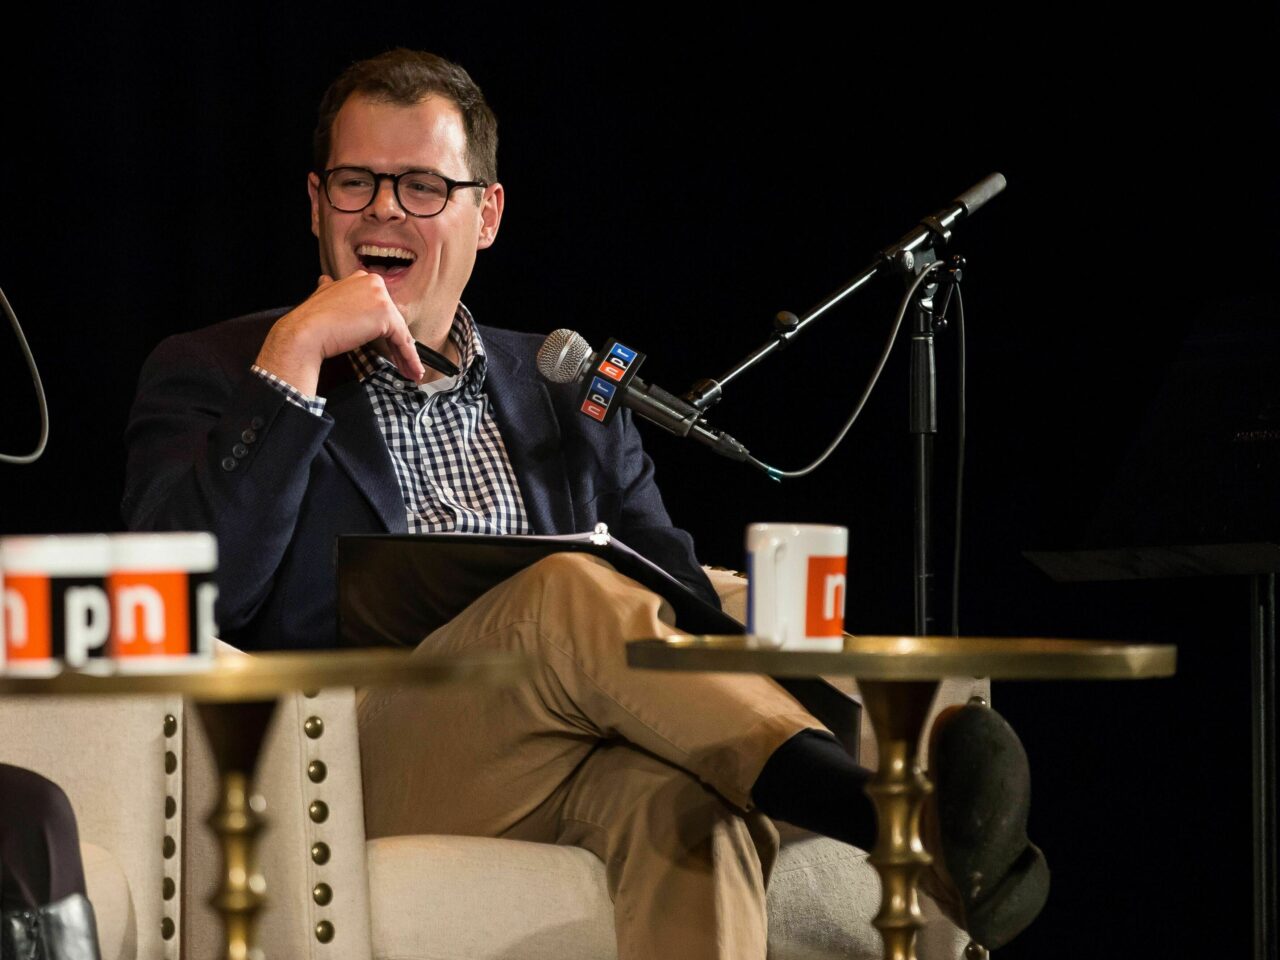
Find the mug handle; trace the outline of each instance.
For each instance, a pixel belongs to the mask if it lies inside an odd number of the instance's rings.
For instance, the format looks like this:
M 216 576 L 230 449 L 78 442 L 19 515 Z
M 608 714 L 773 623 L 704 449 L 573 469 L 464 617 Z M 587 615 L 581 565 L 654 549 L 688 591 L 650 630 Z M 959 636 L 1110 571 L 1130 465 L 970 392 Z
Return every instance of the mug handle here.
M 765 637 L 780 645 L 785 643 L 786 638 L 777 635 L 779 621 L 777 599 L 777 560 L 779 552 L 785 548 L 785 538 L 772 536 L 762 542 L 753 553 L 752 568 L 749 583 L 749 631 L 755 635 Z M 768 630 L 762 629 L 759 611 L 766 611 L 769 618 Z M 761 576 L 761 570 L 767 566 L 770 570 L 770 575 L 766 577 Z

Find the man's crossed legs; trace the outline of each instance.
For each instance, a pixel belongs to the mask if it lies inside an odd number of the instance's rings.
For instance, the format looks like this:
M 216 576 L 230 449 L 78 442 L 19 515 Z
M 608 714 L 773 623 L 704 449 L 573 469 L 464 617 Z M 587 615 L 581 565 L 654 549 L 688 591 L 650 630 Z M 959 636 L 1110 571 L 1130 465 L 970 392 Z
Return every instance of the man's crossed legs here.
M 418 646 L 422 656 L 508 650 L 536 656 L 539 665 L 530 681 L 499 689 L 391 688 L 369 692 L 358 708 L 368 837 L 411 833 L 471 835 L 571 844 L 591 850 L 605 863 L 621 960 L 662 956 L 764 960 L 767 942 L 765 885 L 778 850 L 778 832 L 756 805 L 761 785 L 815 772 L 808 782 L 766 792 L 783 800 L 766 807 L 773 816 L 866 846 L 874 836 L 874 819 L 859 787 L 865 777 L 816 720 L 767 677 L 630 670 L 625 663 L 625 641 L 673 633 L 672 612 L 663 600 L 589 555 L 563 553 L 544 559 L 494 588 Z M 787 796 L 804 801 L 791 809 Z

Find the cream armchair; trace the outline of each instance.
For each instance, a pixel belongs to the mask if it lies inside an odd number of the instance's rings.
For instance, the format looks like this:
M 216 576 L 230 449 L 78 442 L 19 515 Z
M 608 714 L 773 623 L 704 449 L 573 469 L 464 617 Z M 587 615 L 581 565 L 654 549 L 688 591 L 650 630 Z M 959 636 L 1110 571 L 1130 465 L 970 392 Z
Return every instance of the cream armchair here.
M 259 921 L 260 940 L 268 960 L 490 960 L 613 960 L 616 951 L 603 865 L 584 849 L 472 837 L 402 836 L 366 841 L 354 693 L 349 688 L 283 698 L 262 751 L 256 783 L 267 800 L 267 825 L 258 847 L 269 899 Z M 218 883 L 220 854 L 205 820 L 216 803 L 213 760 L 193 708 L 174 697 L 0 697 L 0 760 L 32 768 L 60 784 L 70 798 L 79 822 L 89 895 L 96 911 L 104 960 L 210 960 L 221 957 L 222 928 L 208 901 Z M 882 947 L 870 921 L 879 906 L 879 883 L 863 851 L 784 827 L 784 844 L 768 888 L 771 959 L 879 958 Z M 921 958 L 960 958 L 967 939 L 922 896 L 927 923 L 918 949 Z M 746 582 L 727 573 L 710 572 L 728 612 L 741 618 Z M 967 679 L 945 682 L 934 709 L 987 693 L 986 682 Z M 862 763 L 875 766 L 877 750 L 869 729 L 862 730 Z

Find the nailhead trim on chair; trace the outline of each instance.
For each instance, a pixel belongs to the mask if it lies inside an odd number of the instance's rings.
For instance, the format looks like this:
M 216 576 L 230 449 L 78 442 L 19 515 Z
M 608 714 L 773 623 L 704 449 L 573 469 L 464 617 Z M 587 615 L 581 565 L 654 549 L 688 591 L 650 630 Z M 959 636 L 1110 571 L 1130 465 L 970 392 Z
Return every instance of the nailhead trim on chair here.
M 320 785 L 327 778 L 327 765 L 313 754 L 320 752 L 324 728 L 324 721 L 318 714 L 313 714 L 304 721 L 303 732 L 311 742 L 306 750 L 314 756 L 306 759 L 306 777 L 311 784 Z M 307 814 L 311 822 L 318 827 L 329 819 L 329 806 L 325 801 L 316 796 L 308 803 Z M 320 908 L 330 905 L 333 895 L 332 887 L 324 880 L 323 870 L 320 879 L 314 885 L 311 892 L 312 902 Z M 316 940 L 321 944 L 331 944 L 336 934 L 335 926 L 330 920 L 322 918 L 315 923 L 313 930 Z M 311 857 L 314 864 L 321 867 L 328 863 L 330 856 L 330 847 L 322 840 L 317 840 L 311 846 Z M 318 691 L 304 691 L 304 699 L 313 699 L 318 695 Z
M 166 792 L 163 812 L 165 821 L 162 845 L 164 876 L 162 882 L 162 916 L 159 929 L 164 943 L 164 960 L 177 960 L 180 941 L 176 917 L 181 904 L 178 895 L 178 881 L 181 871 L 181 858 L 177 856 L 179 844 L 173 832 L 180 829 L 180 806 L 179 797 L 181 789 L 180 758 L 181 745 L 180 726 L 177 715 L 167 712 L 163 718 L 162 729 L 165 740 L 164 765 L 166 776 Z

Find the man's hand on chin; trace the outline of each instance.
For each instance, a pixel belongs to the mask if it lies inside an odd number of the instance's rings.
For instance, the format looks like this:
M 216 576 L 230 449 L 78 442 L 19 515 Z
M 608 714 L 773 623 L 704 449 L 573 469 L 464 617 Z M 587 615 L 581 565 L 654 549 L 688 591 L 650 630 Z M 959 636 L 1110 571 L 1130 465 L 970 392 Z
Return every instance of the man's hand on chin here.
M 326 275 L 320 277 L 317 288 L 308 299 L 278 320 L 271 329 L 257 357 L 256 364 L 306 395 L 316 395 L 320 367 L 324 360 L 375 340 L 383 341 L 386 355 L 406 378 L 420 383 L 427 373 L 413 346 L 413 338 L 401 312 L 392 299 L 381 277 L 359 269 L 345 279 L 335 281 Z

